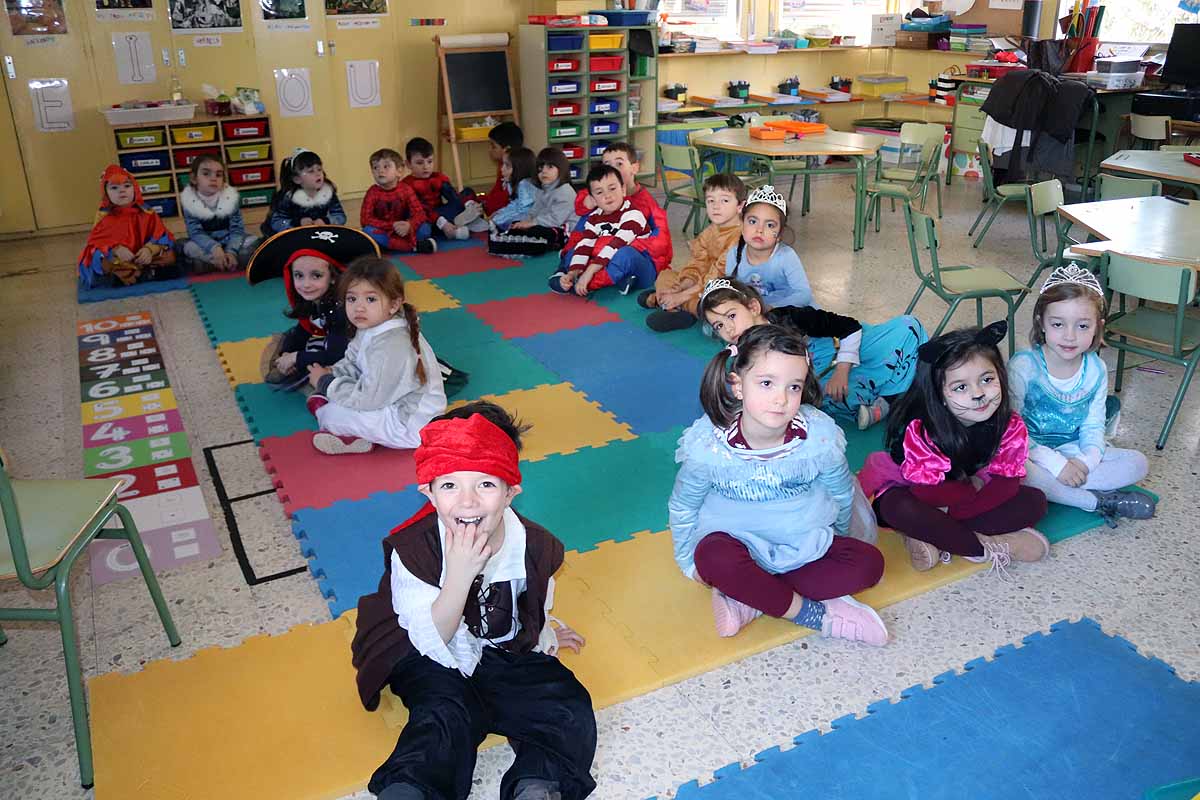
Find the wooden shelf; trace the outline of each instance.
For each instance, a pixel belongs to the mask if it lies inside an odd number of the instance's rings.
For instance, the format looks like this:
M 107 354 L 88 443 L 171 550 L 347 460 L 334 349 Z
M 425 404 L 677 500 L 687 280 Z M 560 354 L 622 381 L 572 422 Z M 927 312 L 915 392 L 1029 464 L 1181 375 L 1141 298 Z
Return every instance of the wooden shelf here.
M 818 47 L 783 49 L 776 53 L 748 53 L 744 51 L 735 49 L 723 50 L 711 53 L 661 53 L 657 56 L 662 59 L 685 58 L 738 56 L 758 56 L 770 58 L 776 56 L 793 54 L 883 50 L 895 48 L 865 46 L 855 46 Z

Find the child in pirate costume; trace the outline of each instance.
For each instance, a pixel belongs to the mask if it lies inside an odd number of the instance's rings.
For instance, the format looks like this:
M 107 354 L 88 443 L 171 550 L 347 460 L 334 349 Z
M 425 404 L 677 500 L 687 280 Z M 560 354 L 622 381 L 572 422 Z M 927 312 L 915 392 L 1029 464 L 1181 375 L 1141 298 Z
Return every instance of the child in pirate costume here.
M 509 508 L 522 486 L 517 454 L 522 428 L 500 407 L 482 400 L 438 417 L 420 431 L 421 444 L 415 451 L 418 488 L 431 502 L 383 541 L 384 571 L 377 592 L 359 599 L 356 634 L 351 646 L 361 702 L 369 711 L 378 707 L 381 689 L 389 686 L 409 710 L 409 718 L 391 754 L 373 775 L 367 787 L 382 800 L 465 800 L 471 791 L 477 748 L 490 731 L 507 737 L 516 757 L 501 782 L 500 800 L 577 800 L 588 796 L 596 786 L 589 773 L 597 741 L 591 696 L 555 654 L 561 646 L 578 651 L 584 640 L 569 628 L 549 625 L 554 588 L 553 576 L 563 562 L 563 545 L 552 534 Z

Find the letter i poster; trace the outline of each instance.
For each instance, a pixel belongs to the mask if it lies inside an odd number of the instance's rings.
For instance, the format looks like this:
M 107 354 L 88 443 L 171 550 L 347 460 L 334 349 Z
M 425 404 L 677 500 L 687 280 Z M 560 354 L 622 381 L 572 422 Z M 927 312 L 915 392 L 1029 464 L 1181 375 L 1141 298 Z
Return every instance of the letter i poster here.
M 147 311 L 79 323 L 77 329 L 80 371 L 85 478 L 121 479 L 120 501 L 131 512 L 156 573 L 187 563 L 215 558 L 222 551 L 191 458 L 191 451 L 155 336 L 152 316 Z M 141 575 L 131 549 L 125 540 L 95 540 L 90 548 L 92 584 L 97 585 Z

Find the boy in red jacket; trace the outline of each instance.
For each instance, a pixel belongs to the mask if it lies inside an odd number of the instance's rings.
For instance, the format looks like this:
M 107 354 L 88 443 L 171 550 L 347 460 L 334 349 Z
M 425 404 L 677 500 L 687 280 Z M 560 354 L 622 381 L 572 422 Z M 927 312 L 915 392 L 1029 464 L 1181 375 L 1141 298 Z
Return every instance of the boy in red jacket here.
M 628 248 L 623 248 L 611 262 L 612 270 L 626 276 L 617 284 L 622 294 L 626 294 L 634 287 L 653 288 L 658 273 L 670 268 L 673 251 L 666 213 L 658 204 L 649 191 L 636 182 L 636 177 L 641 167 L 636 151 L 629 143 L 615 142 L 608 146 L 602 155 L 602 163 L 617 169 L 624 181 L 626 197 L 634 208 L 641 212 L 650 224 L 650 235 L 635 240 Z M 597 206 L 589 191 L 586 187 L 577 194 L 575 211 L 582 217 L 576 231 L 581 227 L 587 214 Z M 569 248 L 564 248 L 562 264 L 570 262 Z
M 437 249 L 420 200 L 410 186 L 399 179 L 403 161 L 398 152 L 387 147 L 373 152 L 369 160 L 374 182 L 364 197 L 360 213 L 360 226 L 383 249 L 399 252 L 433 253 Z
M 424 138 L 415 137 L 406 144 L 405 155 L 411 173 L 403 181 L 415 192 L 423 207 L 428 221 L 433 226 L 435 234 L 439 233 L 448 240 L 466 240 L 470 234 L 465 221 L 460 217 L 465 213 L 465 201 L 474 197 L 474 192 L 465 189 L 461 194 L 456 190 L 447 175 L 436 171 L 433 144 Z

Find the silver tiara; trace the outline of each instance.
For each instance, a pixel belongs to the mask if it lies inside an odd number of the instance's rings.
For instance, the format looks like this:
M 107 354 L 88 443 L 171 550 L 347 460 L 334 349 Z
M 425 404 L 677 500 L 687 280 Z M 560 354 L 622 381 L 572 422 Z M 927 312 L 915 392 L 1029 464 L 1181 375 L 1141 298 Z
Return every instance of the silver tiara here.
M 744 207 L 757 203 L 766 203 L 774 206 L 780 210 L 785 217 L 787 213 L 787 204 L 785 199 L 780 193 L 776 192 L 773 186 L 768 183 L 750 192 Z
M 733 286 L 730 280 L 723 278 L 713 279 L 707 282 L 700 296 L 699 304 L 703 305 L 705 299 L 711 292 L 722 289 L 729 289 L 741 295 Z
M 1104 295 L 1103 290 L 1096 276 L 1090 271 L 1075 262 L 1071 262 L 1065 266 L 1056 268 L 1046 280 L 1040 289 L 1039 294 L 1044 293 L 1050 288 L 1065 284 L 1077 284 L 1092 290 L 1102 298 Z

